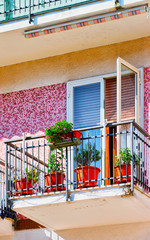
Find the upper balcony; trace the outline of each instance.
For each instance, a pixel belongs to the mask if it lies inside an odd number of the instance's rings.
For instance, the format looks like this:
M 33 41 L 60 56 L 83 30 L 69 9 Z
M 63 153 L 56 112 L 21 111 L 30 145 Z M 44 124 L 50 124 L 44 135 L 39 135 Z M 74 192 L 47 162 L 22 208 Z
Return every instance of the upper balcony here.
M 63 229 L 67 229 L 92 226 L 150 221 L 149 199 L 136 190 L 143 191 L 148 197 L 150 192 L 150 179 L 149 158 L 150 150 L 149 135 L 138 125 L 132 121 L 109 124 L 106 126 L 87 129 L 82 129 L 81 141 L 78 141 L 77 137 L 71 136 L 65 143 L 55 146 L 55 150 L 52 153 L 50 149 L 51 144 L 48 143 L 44 136 L 29 137 L 5 142 L 6 146 L 6 182 L 4 196 L 4 200 L 5 206 L 10 206 L 16 211 L 43 225 L 56 231 Z M 118 162 L 116 162 L 116 154 L 118 157 Z M 116 165 L 120 162 L 122 164 Z
M 48 13 L 49 12 L 53 13 L 55 11 L 62 11 L 65 9 L 73 9 L 74 7 L 86 5 L 87 10 L 89 8 L 88 3 L 90 7 L 96 5 L 100 8 L 96 10 L 99 11 L 103 12 L 109 10 L 115 10 L 117 6 L 119 10 L 120 9 L 118 6 L 125 7 L 123 8 L 137 6 L 147 2 L 148 1 L 138 0 L 127 1 L 129 0 L 122 1 L 118 1 L 118 5 L 116 5 L 115 4 L 115 0 L 104 0 L 106 1 L 100 0 L 66 0 L 14 0 L 2 0 L 0 4 L 0 23 L 2 23 L 25 18 L 29 18 L 29 24 L 33 21 L 35 16 Z M 90 12 L 84 12 L 84 9 L 82 14 L 86 13 L 87 14 L 93 14 L 94 7 L 92 7 L 93 9 L 90 10 Z
M 149 36 L 150 32 L 149 28 L 150 20 L 148 16 L 148 1 L 144 0 L 130 0 L 120 1 L 122 9 L 116 10 L 115 5 L 115 0 L 98 1 L 80 0 L 65 0 L 61 1 L 57 0 L 54 1 L 50 0 L 32 0 L 31 2 L 28 0 L 12 0 L 6 1 L 2 0 L 0 6 L 0 31 L 1 53 L 0 66 L 4 66 L 33 60 L 55 56 L 77 51 L 121 42 Z

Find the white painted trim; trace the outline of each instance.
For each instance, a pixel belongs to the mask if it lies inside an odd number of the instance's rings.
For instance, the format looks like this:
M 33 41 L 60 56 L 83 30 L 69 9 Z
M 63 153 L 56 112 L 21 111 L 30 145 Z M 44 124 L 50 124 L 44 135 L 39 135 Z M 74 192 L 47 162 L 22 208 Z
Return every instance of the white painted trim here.
M 126 184 L 116 185 L 112 186 L 97 188 L 93 188 L 78 190 L 74 190 L 69 192 L 70 194 L 70 201 L 82 200 L 98 198 L 106 197 L 119 196 L 128 194 L 128 187 L 130 186 L 130 182 L 128 185 L 128 183 Z M 43 195 L 42 195 L 38 197 L 36 196 L 19 198 L 15 200 L 11 200 L 12 202 L 12 206 L 13 210 L 19 210 L 28 207 L 33 207 L 45 205 L 49 205 L 65 203 L 68 204 L 66 201 L 65 194 L 63 193 L 58 194 L 56 193 L 57 194 Z
M 69 105 L 68 107 L 68 96 L 70 99 L 70 95 L 69 97 L 68 92 L 69 90 L 72 94 L 71 89 L 71 85 L 74 84 L 76 83 L 74 82 L 79 82 L 86 81 L 90 79 L 98 78 L 102 80 L 101 82 L 103 89 L 105 84 L 104 80 L 108 80 L 110 78 L 116 77 L 117 79 L 117 72 L 113 72 L 113 73 L 106 74 L 95 76 L 88 78 L 81 79 L 69 81 L 67 83 L 67 121 L 71 121 L 73 120 L 69 118 L 69 113 L 70 115 L 73 109 L 73 103 L 72 101 L 71 106 Z M 140 86 L 140 113 L 139 111 L 140 119 L 140 126 L 143 127 L 144 127 L 144 78 L 143 67 L 139 67 L 141 68 L 137 68 L 139 72 L 141 88 Z M 101 113 L 104 119 L 105 119 L 105 110 Z M 105 92 L 103 92 L 103 97 L 105 101 Z M 105 107 L 104 106 L 104 101 L 101 106 Z M 77 84 L 76 86 L 78 86 Z
M 137 97 L 135 93 L 135 120 L 139 125 L 140 123 L 139 117 L 140 115 L 140 70 L 135 67 L 123 59 L 119 57 L 117 59 L 117 122 L 120 122 L 121 120 L 121 78 L 122 74 L 121 69 L 122 64 L 124 66 L 136 74 L 137 74 L 137 82 L 136 80 L 137 86 L 136 85 L 137 90 Z
M 102 77 L 101 76 L 97 76 L 95 77 L 85 78 L 83 79 L 75 80 L 67 82 L 67 121 L 73 123 L 73 117 L 74 119 L 73 112 L 74 107 L 73 104 L 73 97 L 74 99 L 73 92 L 73 88 L 79 86 L 87 85 L 95 83 L 101 83 L 100 94 L 101 99 L 99 100 L 101 101 L 100 106 L 101 106 L 100 113 L 100 125 L 103 125 L 104 121 L 104 85 L 103 81 L 104 81 Z

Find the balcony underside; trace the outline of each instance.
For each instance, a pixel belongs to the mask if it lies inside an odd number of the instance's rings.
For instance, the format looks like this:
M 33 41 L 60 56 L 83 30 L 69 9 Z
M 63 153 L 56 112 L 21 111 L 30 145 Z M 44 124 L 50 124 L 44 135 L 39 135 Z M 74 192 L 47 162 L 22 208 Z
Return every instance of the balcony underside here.
M 56 231 L 65 229 L 80 228 L 88 227 L 93 226 L 99 226 L 117 224 L 129 223 L 142 222 L 146 222 L 150 221 L 150 208 L 149 201 L 150 199 L 135 189 L 133 196 L 128 193 L 128 186 L 121 186 L 119 187 L 107 188 L 101 189 L 76 191 L 71 193 L 71 201 L 67 202 L 65 200 L 65 193 L 56 194 L 49 196 L 35 197 L 20 199 L 13 200 L 13 209 L 18 212 L 32 219 L 48 228 Z
M 1 50 L 1 56 L 3 56 L 0 60 L 0 66 L 9 65 L 43 58 L 50 57 L 76 51 L 112 44 L 135 39 L 150 36 L 150 18 L 147 18 L 147 13 L 143 13 L 138 15 L 128 17 L 112 21 L 76 28 L 66 31 L 57 32 L 55 33 L 32 38 L 25 38 L 24 31 L 28 30 L 32 30 L 32 27 L 28 28 L 24 28 L 12 31 L 5 32 L 0 34 Z M 37 27 L 34 25 L 34 29 Z
M 7 219 L 3 220 L 1 218 L 0 223 L 0 239 L 3 239 L 4 236 L 8 236 L 9 237 L 13 235 L 14 233 L 13 232 L 12 223 L 14 223 L 10 220 L 5 220 Z

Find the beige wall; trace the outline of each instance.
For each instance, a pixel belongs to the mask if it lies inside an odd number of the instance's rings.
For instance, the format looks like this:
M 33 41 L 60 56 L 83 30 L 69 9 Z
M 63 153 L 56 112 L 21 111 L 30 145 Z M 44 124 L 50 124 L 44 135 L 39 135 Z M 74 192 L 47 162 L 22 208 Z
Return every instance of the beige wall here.
M 138 223 L 130 224 L 114 225 L 97 227 L 89 228 L 74 229 L 66 231 L 60 231 L 59 234 L 66 240 L 113 240 L 150 240 L 150 222 L 148 223 Z
M 0 93 L 3 93 L 16 91 L 54 84 L 64 82 L 70 80 L 83 78 L 93 76 L 109 73 L 116 72 L 116 58 L 119 56 L 123 58 L 129 62 L 137 67 L 142 67 L 150 66 L 150 37 L 135 40 L 107 46 L 90 49 L 72 53 L 54 57 L 42 59 L 34 61 L 27 62 L 0 68 Z

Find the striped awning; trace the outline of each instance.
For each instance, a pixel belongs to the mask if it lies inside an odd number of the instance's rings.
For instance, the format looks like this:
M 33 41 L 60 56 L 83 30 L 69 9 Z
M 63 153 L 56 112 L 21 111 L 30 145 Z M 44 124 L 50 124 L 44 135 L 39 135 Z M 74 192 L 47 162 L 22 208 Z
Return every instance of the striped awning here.
M 110 21 L 118 20 L 123 18 L 130 17 L 144 13 L 148 11 L 148 4 L 139 7 L 133 8 L 132 8 L 111 13 L 101 15 L 84 19 L 81 19 L 77 21 L 73 21 L 65 23 L 58 25 L 52 25 L 48 27 L 36 29 L 24 32 L 26 38 L 31 38 L 54 33 L 71 30 L 77 28 L 85 27 L 91 25 L 104 23 Z

